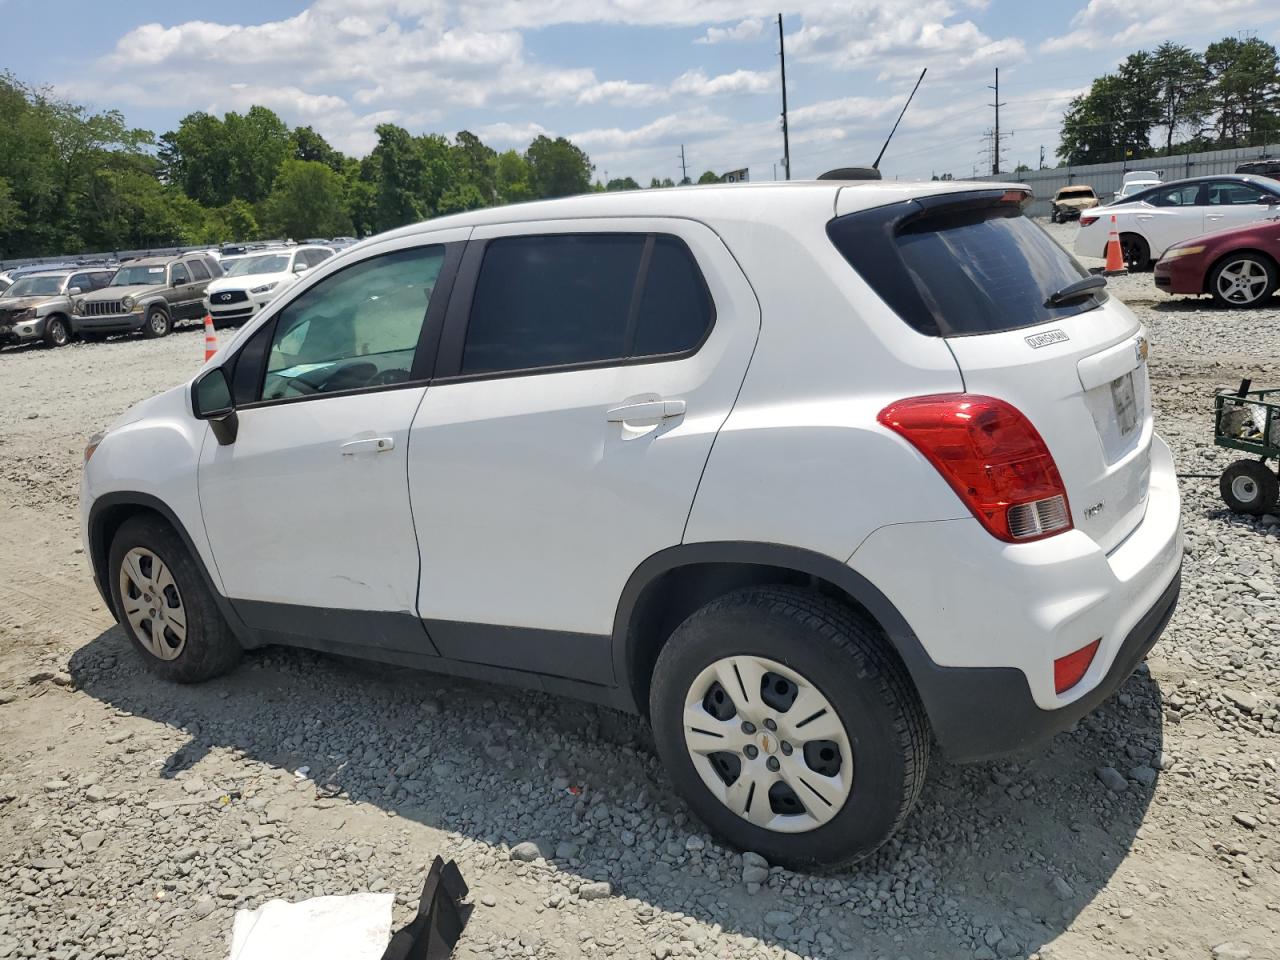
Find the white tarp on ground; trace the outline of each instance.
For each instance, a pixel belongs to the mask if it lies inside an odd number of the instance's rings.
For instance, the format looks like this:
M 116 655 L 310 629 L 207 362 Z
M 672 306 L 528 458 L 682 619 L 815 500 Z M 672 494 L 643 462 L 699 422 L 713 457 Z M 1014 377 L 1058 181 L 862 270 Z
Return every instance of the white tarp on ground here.
M 229 960 L 285 960 L 292 957 L 304 957 L 308 960 L 381 960 L 390 938 L 394 895 L 390 893 L 360 893 L 347 896 L 325 896 L 294 903 L 273 899 L 255 910 L 238 910 L 235 915 Z

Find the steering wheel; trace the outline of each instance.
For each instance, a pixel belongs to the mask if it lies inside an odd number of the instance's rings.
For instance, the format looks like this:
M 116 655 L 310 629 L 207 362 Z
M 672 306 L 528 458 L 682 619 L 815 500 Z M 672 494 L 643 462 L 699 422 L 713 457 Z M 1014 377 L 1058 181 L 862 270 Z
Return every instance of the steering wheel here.
M 378 373 L 370 379 L 369 386 L 379 386 L 392 385 L 405 382 L 409 379 L 409 372 L 402 368 L 386 369 Z

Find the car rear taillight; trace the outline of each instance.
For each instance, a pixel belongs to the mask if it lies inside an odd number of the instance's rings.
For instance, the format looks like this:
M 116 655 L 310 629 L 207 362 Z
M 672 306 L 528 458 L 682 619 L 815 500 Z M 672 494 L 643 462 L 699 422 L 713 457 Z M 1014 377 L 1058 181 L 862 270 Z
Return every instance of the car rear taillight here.
M 1061 694 L 1075 686 L 1083 678 L 1092 662 L 1100 645 L 1100 638 L 1071 653 L 1054 661 L 1055 692 Z
M 1081 215 L 1079 219 L 1079 225 L 1082 227 L 1086 227 L 1091 225 L 1099 219 L 1099 215 L 1095 215 L 1089 216 Z
M 960 393 L 909 398 L 894 403 L 880 411 L 878 422 L 903 436 L 933 464 L 979 521 L 993 535 L 1006 542 L 1026 542 L 1063 532 L 1073 527 L 1065 486 L 1052 456 L 1038 431 L 1018 409 L 1001 400 L 981 395 Z

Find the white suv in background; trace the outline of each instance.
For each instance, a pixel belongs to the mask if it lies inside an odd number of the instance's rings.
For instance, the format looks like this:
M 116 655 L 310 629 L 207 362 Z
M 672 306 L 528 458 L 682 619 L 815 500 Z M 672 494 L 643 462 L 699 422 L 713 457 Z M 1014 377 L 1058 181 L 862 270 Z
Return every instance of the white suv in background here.
M 1111 696 L 1160 635 L 1177 601 L 1182 550 L 1178 493 L 1170 450 L 1153 431 L 1143 326 L 1021 211 L 1030 191 L 1018 185 L 815 181 L 602 194 L 473 211 L 382 234 L 315 270 L 269 305 L 193 379 L 132 409 L 87 448 L 82 494 L 83 534 L 99 588 L 141 656 L 164 678 L 197 682 L 233 668 L 243 648 L 279 642 L 571 695 L 646 715 L 674 785 L 709 826 L 733 844 L 794 866 L 848 862 L 875 850 L 904 820 L 921 790 L 932 743 L 954 760 L 985 758 L 1038 745 Z
M 256 251 L 224 261 L 224 275 L 210 284 L 205 294 L 205 308 L 217 326 L 243 323 L 297 280 L 302 274 L 335 255 L 333 248 L 317 246 L 297 246 L 286 248 Z

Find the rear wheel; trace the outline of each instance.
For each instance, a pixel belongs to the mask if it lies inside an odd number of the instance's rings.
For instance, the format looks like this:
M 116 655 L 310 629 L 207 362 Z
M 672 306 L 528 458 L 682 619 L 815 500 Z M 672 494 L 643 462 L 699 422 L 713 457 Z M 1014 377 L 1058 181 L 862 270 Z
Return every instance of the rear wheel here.
M 1213 267 L 1209 275 L 1209 290 L 1217 302 L 1227 307 L 1252 307 L 1262 305 L 1277 288 L 1277 269 L 1271 261 L 1260 255 L 1251 253 L 1230 254 Z
M 145 335 L 149 338 L 160 338 L 170 334 L 172 327 L 172 321 L 167 311 L 160 307 L 153 307 L 148 311 L 143 329 Z
M 657 747 L 677 790 L 710 828 L 735 846 L 760 853 L 772 862 L 798 867 L 829 866 L 856 861 L 875 851 L 902 823 L 918 798 L 928 761 L 928 729 L 920 703 L 904 671 L 875 626 L 841 604 L 805 589 L 778 586 L 746 589 L 711 602 L 679 626 L 661 652 L 653 674 L 649 710 Z
M 1152 265 L 1149 245 L 1144 238 L 1136 234 L 1127 233 L 1120 236 L 1121 252 L 1127 269 L 1131 272 L 1145 272 L 1150 269 Z
M 70 337 L 68 324 L 66 318 L 59 315 L 52 315 L 46 318 L 43 340 L 48 346 L 55 347 L 65 346 L 69 341 Z
M 200 682 L 230 671 L 239 660 L 241 649 L 220 611 L 196 564 L 177 535 L 163 520 L 153 515 L 137 515 L 124 522 L 113 539 L 108 561 L 108 573 L 114 606 L 122 627 L 150 670 L 165 679 L 180 683 Z
M 1224 470 L 1220 479 L 1220 493 L 1227 506 L 1234 512 L 1255 515 L 1261 515 L 1275 508 L 1280 497 L 1280 479 L 1270 470 L 1265 462 L 1252 460 L 1238 460 Z

